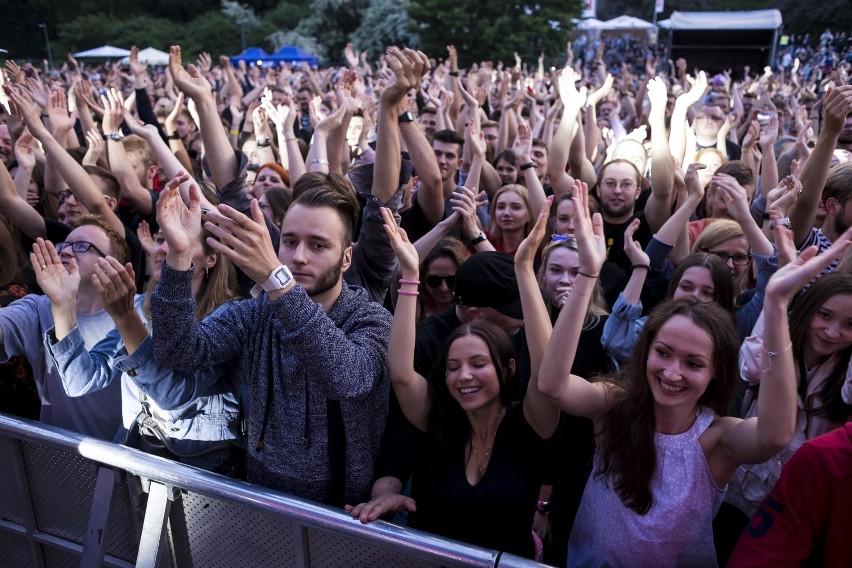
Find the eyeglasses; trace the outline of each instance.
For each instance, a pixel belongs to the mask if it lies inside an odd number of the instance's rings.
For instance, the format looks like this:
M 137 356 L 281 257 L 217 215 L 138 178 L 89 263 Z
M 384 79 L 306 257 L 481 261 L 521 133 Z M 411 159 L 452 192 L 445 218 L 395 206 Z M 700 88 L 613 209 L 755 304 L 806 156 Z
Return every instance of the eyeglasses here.
M 720 123 L 724 122 L 724 117 L 717 116 L 703 115 L 699 115 L 695 117 L 698 120 L 707 120 L 715 122 Z
M 70 189 L 66 189 L 61 191 L 60 191 L 58 195 L 60 204 L 64 203 L 68 198 L 73 196 L 73 194 Z
M 747 265 L 751 257 L 749 254 L 737 254 L 731 255 L 723 251 L 711 251 L 703 248 L 702 251 L 715 256 L 726 262 L 731 259 L 732 264 L 736 266 L 742 266 Z
M 90 242 L 86 241 L 76 241 L 72 242 L 61 242 L 55 245 L 56 253 L 61 253 L 66 249 L 70 248 L 73 253 L 84 253 L 93 248 L 96 253 L 105 258 L 107 255 L 98 248 L 97 246 Z
M 613 190 L 618 187 L 623 191 L 631 191 L 636 189 L 638 187 L 634 181 L 626 181 L 618 182 L 614 180 L 605 180 L 600 184 L 605 188 L 609 190 Z
M 430 275 L 425 278 L 425 283 L 428 287 L 433 288 L 439 288 L 442 282 L 446 282 L 448 288 L 454 288 L 455 280 L 455 275 L 447 276 Z

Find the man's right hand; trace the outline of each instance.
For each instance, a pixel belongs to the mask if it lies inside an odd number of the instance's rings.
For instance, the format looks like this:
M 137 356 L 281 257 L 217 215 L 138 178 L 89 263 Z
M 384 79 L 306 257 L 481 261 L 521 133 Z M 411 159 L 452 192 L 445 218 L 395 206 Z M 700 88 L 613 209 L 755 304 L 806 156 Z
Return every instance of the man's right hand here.
M 829 88 L 823 102 L 823 111 L 824 117 L 823 130 L 827 131 L 833 134 L 838 134 L 843 130 L 847 115 L 852 113 L 852 84 L 833 88 Z

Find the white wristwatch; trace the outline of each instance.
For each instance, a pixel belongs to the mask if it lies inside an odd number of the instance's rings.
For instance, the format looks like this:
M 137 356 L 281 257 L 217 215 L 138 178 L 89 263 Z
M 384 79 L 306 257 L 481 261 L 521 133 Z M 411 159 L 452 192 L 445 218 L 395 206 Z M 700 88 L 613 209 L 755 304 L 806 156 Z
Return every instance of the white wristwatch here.
M 256 284 L 251 291 L 252 297 L 256 297 L 263 292 L 269 293 L 274 291 L 283 289 L 289 286 L 293 281 L 293 277 L 290 271 L 284 264 L 272 271 L 269 277 L 265 282 Z

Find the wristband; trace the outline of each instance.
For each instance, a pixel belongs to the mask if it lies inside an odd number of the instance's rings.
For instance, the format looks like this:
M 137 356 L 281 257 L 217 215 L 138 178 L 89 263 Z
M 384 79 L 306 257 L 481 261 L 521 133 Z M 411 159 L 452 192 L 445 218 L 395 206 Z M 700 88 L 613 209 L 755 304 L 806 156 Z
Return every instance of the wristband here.
M 485 241 L 487 238 L 484 232 L 480 232 L 480 234 L 475 238 L 470 241 L 470 244 L 475 246 L 476 245 Z
M 236 130 L 232 129 L 230 130 L 229 131 L 230 135 L 236 136 L 239 135 L 239 130 Z
M 176 132 L 173 133 L 168 135 L 167 138 L 167 139 L 172 140 L 176 140 L 180 139 L 180 137 L 178 133 Z
M 417 291 L 401 290 L 402 289 L 398 290 L 398 294 L 412 296 L 418 296 L 419 292 Z
M 455 77 L 459 77 L 459 71 L 450 71 L 449 74 L 450 76 Z
M 599 274 L 593 275 L 588 274 L 580 271 L 577 271 L 577 274 L 591 279 L 595 279 L 599 278 Z
M 524 171 L 535 167 L 535 163 L 531 161 L 531 162 L 526 163 L 521 165 L 519 169 L 522 171 Z
M 634 264 L 630 266 L 632 270 L 639 269 L 645 269 L 650 270 L 650 265 L 642 264 Z
M 311 160 L 311 165 L 318 164 L 322 164 L 327 166 L 329 165 L 329 161 L 325 159 L 316 158 Z
M 418 285 L 419 287 L 420 282 L 417 280 L 406 279 L 400 278 L 398 282 L 402 285 L 407 284 L 414 285 Z

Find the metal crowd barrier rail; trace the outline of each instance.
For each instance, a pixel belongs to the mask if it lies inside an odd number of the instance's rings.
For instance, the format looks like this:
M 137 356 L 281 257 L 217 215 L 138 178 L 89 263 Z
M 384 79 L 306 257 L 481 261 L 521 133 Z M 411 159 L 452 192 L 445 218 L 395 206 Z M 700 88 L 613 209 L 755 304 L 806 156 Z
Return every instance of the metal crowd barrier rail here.
M 507 568 L 541 566 L 529 560 L 464 544 L 380 521 L 366 526 L 335 509 L 193 468 L 131 449 L 35 422 L 0 414 L 0 567 L 35 567 L 94 566 L 160 568 L 249 566 L 254 567 L 443 567 L 470 566 Z

